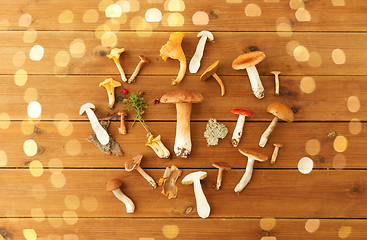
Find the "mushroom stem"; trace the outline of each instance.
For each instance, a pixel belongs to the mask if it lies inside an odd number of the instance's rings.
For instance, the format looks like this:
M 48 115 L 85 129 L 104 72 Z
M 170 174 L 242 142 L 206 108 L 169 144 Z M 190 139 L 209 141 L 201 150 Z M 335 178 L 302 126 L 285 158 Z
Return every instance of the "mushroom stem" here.
M 210 211 L 210 207 L 208 202 L 201 187 L 200 178 L 198 178 L 193 181 L 195 198 L 196 198 L 196 202 L 198 215 L 202 218 L 207 218 L 209 215 Z
M 125 204 L 126 208 L 126 212 L 129 213 L 133 213 L 135 209 L 135 206 L 131 199 L 124 194 L 123 195 L 122 191 L 118 188 L 112 191 L 115 196 L 122 202 Z
M 212 76 L 214 77 L 220 86 L 221 88 L 221 95 L 222 97 L 225 93 L 225 87 L 223 83 L 223 82 L 215 72 Z
M 272 121 L 268 127 L 262 135 L 260 140 L 259 145 L 261 147 L 265 147 L 266 144 L 270 135 L 274 129 L 279 119 L 278 117 L 274 117 Z
M 219 169 L 218 173 L 217 180 L 215 188 L 215 190 L 219 190 L 221 186 L 222 178 L 224 169 L 223 171 L 223 169 Z
M 275 164 L 278 154 L 279 150 L 279 147 L 277 146 L 275 146 L 274 151 L 273 151 L 270 163 L 273 164 Z
M 282 72 L 276 71 L 272 71 L 271 73 L 275 75 L 275 96 L 279 96 L 280 95 L 279 90 L 279 74 Z
M 120 121 L 120 127 L 118 127 L 118 130 L 119 134 L 124 135 L 127 133 L 126 129 L 125 120 L 125 116 L 126 116 L 128 115 L 124 112 L 120 112 L 117 114 L 121 116 Z
M 177 118 L 176 133 L 174 148 L 174 151 L 177 157 L 186 158 L 188 157 L 191 152 L 192 145 L 191 141 L 190 126 L 190 119 L 192 103 L 176 103 Z
M 180 60 L 180 69 L 178 75 L 176 79 L 172 81 L 171 85 L 175 86 L 176 85 L 182 81 L 185 75 L 186 69 L 187 68 L 186 57 L 185 60 Z
M 265 98 L 264 97 L 264 91 L 265 91 L 261 81 L 257 70 L 255 66 L 251 66 L 246 68 L 251 85 L 254 95 L 259 99 Z
M 138 57 L 141 59 L 134 71 L 130 77 L 128 81 L 128 83 L 132 83 L 134 82 L 136 77 L 140 71 L 142 67 L 145 63 L 150 63 L 150 62 L 145 56 L 141 55 Z
M 119 61 L 119 59 L 114 59 L 115 64 L 117 67 L 120 73 L 121 77 L 124 82 L 127 82 L 127 79 L 125 75 L 124 70 L 123 70 Z
M 154 179 L 150 176 L 139 166 L 137 166 L 136 169 L 151 185 L 154 188 L 158 187 L 157 186 L 157 185 Z
M 240 193 L 246 186 L 250 181 L 252 176 L 253 171 L 253 167 L 255 160 L 254 158 L 250 157 L 248 157 L 248 161 L 247 163 L 245 172 L 240 181 L 236 186 L 234 190 L 236 193 Z
M 240 114 L 237 121 L 236 126 L 233 133 L 231 141 L 231 144 L 234 146 L 232 147 L 237 147 L 239 143 L 243 132 L 243 128 L 245 121 L 245 115 L 242 115 Z

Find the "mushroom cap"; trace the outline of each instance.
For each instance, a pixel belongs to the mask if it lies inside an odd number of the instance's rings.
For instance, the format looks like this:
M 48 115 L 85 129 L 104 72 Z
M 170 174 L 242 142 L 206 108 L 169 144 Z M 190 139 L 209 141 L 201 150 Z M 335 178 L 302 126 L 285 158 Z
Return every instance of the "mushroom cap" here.
M 268 156 L 250 149 L 239 149 L 239 152 L 244 155 L 248 157 L 254 158 L 253 159 L 258 161 L 263 162 L 268 160 Z
M 259 63 L 265 58 L 265 54 L 261 51 L 255 51 L 253 52 L 245 53 L 238 56 L 232 63 L 232 68 L 236 70 L 244 69 L 251 66 L 255 65 Z
M 235 114 L 237 114 L 244 115 L 248 117 L 252 117 L 253 115 L 254 114 L 250 111 L 246 109 L 232 109 L 232 110 L 231 112 Z
M 80 107 L 79 114 L 82 115 L 85 111 L 87 109 L 95 109 L 95 106 L 91 103 L 86 103 Z
M 206 36 L 210 41 L 213 41 L 214 39 L 214 37 L 212 33 L 206 30 L 202 30 L 204 31 L 199 32 L 197 36 L 198 37 Z
M 105 86 L 107 89 L 107 87 L 111 88 L 111 87 L 113 88 L 121 86 L 121 83 L 111 78 L 107 78 L 109 79 L 106 79 L 98 85 L 101 86 Z
M 218 60 L 215 62 L 207 68 L 204 72 L 200 77 L 200 80 L 203 81 L 207 80 L 209 78 L 216 73 L 217 69 L 218 69 L 219 63 L 220 61 Z
M 169 40 L 166 44 L 161 47 L 160 51 L 160 55 L 165 62 L 169 56 L 170 58 L 174 59 L 177 59 L 181 61 L 186 61 L 186 58 L 184 54 L 183 50 L 181 46 L 181 43 L 185 34 L 182 32 L 175 32 L 170 34 Z
M 106 188 L 107 191 L 112 191 L 118 188 L 122 185 L 122 181 L 119 179 L 112 179 L 107 183 Z
M 146 63 L 150 63 L 150 60 L 146 57 L 143 55 L 139 55 L 139 57 L 141 60 L 142 61 Z
M 203 97 L 200 93 L 189 90 L 176 90 L 165 94 L 161 97 L 160 102 L 165 103 L 199 103 L 203 101 Z
M 283 144 L 281 143 L 273 143 L 273 146 L 276 147 L 283 147 Z
M 278 102 L 274 102 L 270 104 L 267 109 L 268 112 L 271 113 L 278 118 L 287 122 L 293 122 L 294 120 L 294 114 L 291 108 L 287 105 Z
M 110 59 L 117 59 L 115 60 L 119 59 L 121 53 L 125 51 L 125 49 L 124 48 L 118 49 L 120 48 L 113 48 L 110 53 L 109 55 L 108 53 L 107 57 Z
M 125 170 L 129 172 L 129 171 L 133 171 L 140 163 L 143 157 L 143 155 L 141 154 L 139 154 L 135 156 L 131 159 L 125 162 Z
M 186 175 L 182 181 L 182 184 L 189 185 L 187 184 L 192 184 L 196 179 L 200 179 L 201 180 L 207 177 L 207 172 L 202 171 L 198 171 L 196 172 L 191 173 L 187 175 Z
M 223 162 L 216 162 L 212 163 L 212 165 L 213 166 L 219 169 L 224 170 L 230 170 L 231 168 L 227 163 Z

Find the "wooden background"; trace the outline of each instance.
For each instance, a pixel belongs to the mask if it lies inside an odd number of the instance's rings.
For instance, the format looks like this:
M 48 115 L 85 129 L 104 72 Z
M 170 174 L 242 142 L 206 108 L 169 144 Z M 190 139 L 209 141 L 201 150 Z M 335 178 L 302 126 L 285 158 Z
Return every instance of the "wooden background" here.
M 3 0 L 0 12 L 0 77 L 1 81 L 0 108 L 0 164 L 1 168 L 0 233 L 4 239 L 74 240 L 79 239 L 138 239 L 142 240 L 177 239 L 365 239 L 367 219 L 367 162 L 364 150 L 366 143 L 366 100 L 367 24 L 366 3 L 362 0 L 254 0 L 250 1 L 218 0 L 207 1 L 181 0 L 76 1 L 68 0 Z M 95 104 L 97 117 L 102 119 L 126 108 L 119 100 L 112 110 L 107 108 L 107 93 L 98 84 L 107 78 L 120 79 L 116 66 L 106 56 L 113 47 L 126 48 L 120 60 L 128 78 L 134 69 L 141 53 L 152 61 L 145 66 L 133 84 L 123 83 L 115 95 L 124 97 L 122 89 L 145 92 L 144 97 L 149 102 L 174 89 L 191 89 L 203 94 L 205 102 L 193 105 L 191 123 L 193 150 L 188 159 L 159 159 L 150 148 L 145 147 L 145 132 L 140 124 L 131 125 L 135 113 L 129 112 L 126 136 L 118 135 L 119 121 L 111 121 L 109 132 L 126 153 L 122 157 L 108 156 L 85 140 L 92 131 L 88 118 L 78 114 L 80 106 L 88 101 Z M 136 172 L 125 172 L 123 163 L 139 153 L 145 155 L 141 165 L 157 182 L 166 168 L 174 164 L 183 171 L 183 176 L 197 170 L 207 171 L 208 177 L 201 182 L 211 208 L 210 218 L 202 219 L 197 215 L 193 187 L 181 184 L 182 176 L 178 179 L 178 197 L 169 201 L 161 192 L 161 188 L 154 189 Z M 272 143 L 276 141 L 284 144 L 276 164 L 256 163 L 251 183 L 238 195 L 232 191 L 244 172 L 247 159 L 231 146 L 230 139 L 237 119 L 231 108 L 247 108 L 255 115 L 246 119 L 245 130 L 238 148 L 250 148 L 270 156 L 273 150 Z M 178 61 L 170 59 L 164 62 L 159 55 L 159 48 L 168 41 L 170 33 L 180 31 L 185 33 L 182 47 L 189 63 L 198 42 L 197 32 L 208 29 L 214 36 L 214 42 L 207 42 L 201 66 L 197 74 L 188 73 L 178 86 L 169 85 L 180 69 Z M 174 104 L 150 104 L 144 116 L 155 137 L 160 134 L 164 143 L 173 155 L 176 113 Z M 230 64 L 239 54 L 256 49 L 266 52 L 266 59 L 257 67 L 266 91 L 264 100 L 257 100 L 252 93 L 246 71 L 234 71 Z M 274 101 L 288 104 L 296 113 L 294 123 L 279 122 L 265 148 L 258 147 L 259 138 L 273 117 L 265 109 Z M 203 134 L 208 118 L 215 118 L 227 126 L 230 134 L 216 146 L 207 147 Z M 112 177 L 123 180 L 122 191 L 135 202 L 135 214 L 126 214 L 124 205 L 104 188 Z M 214 79 L 202 83 L 199 78 L 203 70 L 217 60 L 221 60 L 218 72 L 226 87 L 226 96 L 220 97 L 220 89 Z M 222 188 L 218 191 L 213 189 L 218 171 L 210 165 L 218 161 L 227 162 L 234 169 L 224 173 Z M 114 2 L 127 7 L 120 17 L 107 17 L 104 10 Z M 156 7 L 162 14 L 162 20 L 155 23 L 145 22 L 145 12 Z M 312 159 L 313 165 L 308 174 L 301 173 L 297 163 L 304 157 Z M 273 69 L 281 71 L 281 96 L 275 97 Z M 30 117 L 27 110 L 33 101 L 39 103 L 42 109 L 41 116 Z M 33 142 L 37 152 L 29 155 L 27 142 Z M 195 13 L 204 16 L 198 23 Z

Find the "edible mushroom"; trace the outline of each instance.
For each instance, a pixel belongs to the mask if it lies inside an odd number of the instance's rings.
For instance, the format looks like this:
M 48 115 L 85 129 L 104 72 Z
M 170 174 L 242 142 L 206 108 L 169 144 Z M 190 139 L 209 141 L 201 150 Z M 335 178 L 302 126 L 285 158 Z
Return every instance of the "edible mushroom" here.
M 172 103 L 176 104 L 177 115 L 176 134 L 174 147 L 174 151 L 177 157 L 187 158 L 191 152 L 192 145 L 191 141 L 190 126 L 190 117 L 191 113 L 192 103 L 199 103 L 203 101 L 203 97 L 200 93 L 188 90 L 177 90 L 165 94 L 161 97 L 160 102 L 165 103 Z
M 259 63 L 265 58 L 265 54 L 261 51 L 254 51 L 256 52 L 251 52 L 242 54 L 235 59 L 232 63 L 232 68 L 236 70 L 246 69 L 248 74 L 248 75 L 254 95 L 259 99 L 265 98 L 264 97 L 264 91 L 265 91 L 256 68 L 255 65 Z
M 209 216 L 210 212 L 210 207 L 202 189 L 200 181 L 201 180 L 207 177 L 207 173 L 203 171 L 197 171 L 186 175 L 182 181 L 182 184 L 186 185 L 194 183 L 194 192 L 196 200 L 197 209 L 198 215 L 202 218 L 206 218 Z
M 198 70 L 200 66 L 200 62 L 202 58 L 204 50 L 205 44 L 208 38 L 211 41 L 215 40 L 214 39 L 214 37 L 212 33 L 208 31 L 204 30 L 200 32 L 199 32 L 197 36 L 197 37 L 201 37 L 200 38 L 199 42 L 196 48 L 196 51 L 191 60 L 189 65 L 189 69 L 190 73 L 197 73 Z
M 181 82 L 185 75 L 187 64 L 185 55 L 181 46 L 181 43 L 183 39 L 184 35 L 184 33 L 180 32 L 170 33 L 169 41 L 166 44 L 161 47 L 160 51 L 160 55 L 164 61 L 166 61 L 168 57 L 179 60 L 180 64 L 180 69 L 178 75 L 176 79 L 172 81 L 171 85 L 176 85 Z
M 161 135 L 156 136 L 158 137 L 153 138 L 153 135 L 150 135 L 146 144 L 144 145 L 151 147 L 158 157 L 163 158 L 168 158 L 170 157 L 170 153 L 168 149 L 166 148 L 161 140 Z
M 239 115 L 234 131 L 232 136 L 231 143 L 234 146 L 232 147 L 237 147 L 240 141 L 243 131 L 243 129 L 245 121 L 245 117 L 252 117 L 253 115 L 254 114 L 250 111 L 245 109 L 232 109 L 231 113 L 237 114 Z
M 145 63 L 150 63 L 150 60 L 146 57 L 143 55 L 139 55 L 140 61 L 134 71 L 130 77 L 128 81 L 128 83 L 132 83 L 134 82 L 136 77 L 140 71 L 140 70 Z
M 157 186 L 157 185 L 154 179 L 147 174 L 140 166 L 140 163 L 143 157 L 143 155 L 142 154 L 138 154 L 131 159 L 125 162 L 125 170 L 129 172 L 134 170 L 135 169 L 150 183 L 153 188 L 156 188 Z
M 273 146 L 275 147 L 273 152 L 272 155 L 270 163 L 273 164 L 275 164 L 278 154 L 279 150 L 279 148 L 283 147 L 283 144 L 281 143 L 274 143 Z
M 124 82 L 127 82 L 127 78 L 126 77 L 123 69 L 122 68 L 119 60 L 121 53 L 125 51 L 125 49 L 124 48 L 118 49 L 120 48 L 113 48 L 111 51 L 107 56 L 109 59 L 113 59 L 115 64 L 117 67 L 120 73 L 121 77 Z
M 125 204 L 127 213 L 133 213 L 135 209 L 135 206 L 132 200 L 124 194 L 123 193 L 120 189 L 121 184 L 122 186 L 122 181 L 118 179 L 113 179 L 109 181 L 106 186 L 107 191 L 112 191 L 112 192 L 119 200 Z
M 113 108 L 115 101 L 115 94 L 114 92 L 115 88 L 121 86 L 121 83 L 111 78 L 108 78 L 99 84 L 99 86 L 104 86 L 106 89 L 108 96 L 109 103 L 108 107 L 111 108 Z
M 214 77 L 220 86 L 221 88 L 221 95 L 222 97 L 225 93 L 225 89 L 224 85 L 222 81 L 218 76 L 216 73 L 217 69 L 218 69 L 219 63 L 220 61 L 218 60 L 208 67 L 200 77 L 200 80 L 203 81 L 204 81 L 208 79 L 212 76 Z
M 119 134 L 124 135 L 128 132 L 126 130 L 125 119 L 126 115 L 127 117 L 127 112 L 125 111 L 120 111 L 122 112 L 118 112 L 118 114 L 120 117 L 120 127 L 118 127 L 118 130 Z
M 274 116 L 273 120 L 272 121 L 261 137 L 259 144 L 260 147 L 265 147 L 266 144 L 270 135 L 274 129 L 279 119 L 283 120 L 289 123 L 294 121 L 294 114 L 291 108 L 287 105 L 278 102 L 274 102 L 269 105 L 267 109 L 268 112 L 273 114 Z
M 95 109 L 95 106 L 91 103 L 87 103 L 83 105 L 82 105 L 79 111 L 79 114 L 82 115 L 85 111 L 87 115 L 91 124 L 92 128 L 94 131 L 98 141 L 103 145 L 104 145 L 108 144 L 110 139 L 109 135 L 106 130 L 102 127 L 92 109 Z
M 271 71 L 270 73 L 274 74 L 275 76 L 275 96 L 279 96 L 280 95 L 279 90 L 279 74 L 282 72 L 278 71 Z
M 250 149 L 239 149 L 239 152 L 244 155 L 248 157 L 248 159 L 245 172 L 239 183 L 236 186 L 234 190 L 235 192 L 239 194 L 246 186 L 250 181 L 252 176 L 253 168 L 253 167 L 255 160 L 262 162 L 267 161 L 268 159 L 268 157 L 266 155 L 262 154 Z
M 216 162 L 211 165 L 219 169 L 218 173 L 217 180 L 215 187 L 216 190 L 219 190 L 221 186 L 223 171 L 228 170 L 232 169 L 231 168 L 227 163 L 223 162 Z

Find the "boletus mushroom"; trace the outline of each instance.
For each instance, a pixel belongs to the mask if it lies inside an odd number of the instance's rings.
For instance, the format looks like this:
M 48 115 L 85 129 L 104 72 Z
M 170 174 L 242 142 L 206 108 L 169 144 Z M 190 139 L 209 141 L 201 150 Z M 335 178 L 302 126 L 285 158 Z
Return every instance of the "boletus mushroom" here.
M 163 103 L 171 103 L 176 104 L 177 115 L 176 134 L 174 147 L 174 151 L 177 157 L 186 158 L 190 155 L 192 146 L 191 140 L 190 125 L 190 117 L 191 113 L 192 103 L 199 103 L 203 101 L 203 97 L 200 93 L 188 90 L 176 90 L 178 91 L 173 91 L 165 94 L 161 97 L 160 102 Z
M 133 213 L 135 210 L 135 206 L 132 200 L 128 197 L 120 190 L 120 186 L 122 185 L 122 181 L 119 179 L 112 179 L 107 183 L 106 188 L 107 191 L 112 191 L 112 192 L 119 200 L 125 204 L 127 214 L 128 213 Z
M 154 179 L 150 176 L 140 167 L 140 163 L 143 157 L 143 155 L 142 154 L 138 154 L 131 159 L 125 162 L 125 170 L 129 172 L 133 171 L 135 169 L 148 181 L 153 188 L 156 188 L 157 186 L 157 185 Z

